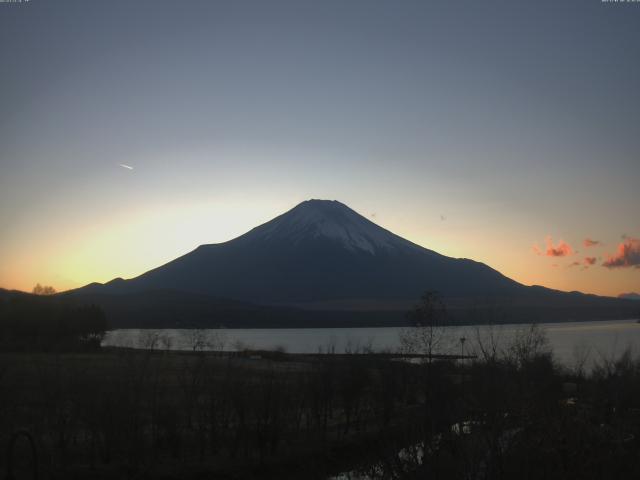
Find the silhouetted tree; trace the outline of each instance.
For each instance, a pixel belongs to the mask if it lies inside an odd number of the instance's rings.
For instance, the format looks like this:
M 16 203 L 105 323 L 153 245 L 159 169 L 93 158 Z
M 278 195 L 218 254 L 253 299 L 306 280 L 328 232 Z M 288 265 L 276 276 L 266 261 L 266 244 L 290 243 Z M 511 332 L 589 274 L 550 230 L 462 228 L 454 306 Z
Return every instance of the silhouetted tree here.
M 408 329 L 403 330 L 400 335 L 400 339 L 403 350 L 412 353 L 422 353 L 428 355 L 428 362 L 431 363 L 431 356 L 435 353 L 436 349 L 444 344 L 445 336 L 444 326 L 447 316 L 446 307 L 439 293 L 434 291 L 426 291 L 421 297 L 419 303 L 411 310 L 407 313 L 407 317 L 412 326 Z
M 56 292 L 55 288 L 51 286 L 42 285 L 39 283 L 33 288 L 32 293 L 36 295 L 54 295 Z
M 99 307 L 93 305 L 83 306 L 77 306 L 63 302 L 56 298 L 18 295 L 9 299 L 2 304 L 0 310 L 0 348 L 11 350 L 67 350 L 93 348 L 99 347 L 107 328 L 107 323 L 105 315 Z

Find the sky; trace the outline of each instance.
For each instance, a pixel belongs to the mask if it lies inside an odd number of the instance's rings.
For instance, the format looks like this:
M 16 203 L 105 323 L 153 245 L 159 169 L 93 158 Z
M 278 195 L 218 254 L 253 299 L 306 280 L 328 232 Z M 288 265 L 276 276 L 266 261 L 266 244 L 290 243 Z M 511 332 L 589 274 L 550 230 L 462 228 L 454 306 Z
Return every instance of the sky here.
M 0 5 L 0 287 L 30 291 L 37 282 L 63 290 L 118 277 L 131 278 L 204 244 L 226 241 L 310 198 L 337 199 L 396 234 L 442 254 L 479 260 L 522 283 L 607 295 L 640 290 L 640 2 L 564 1 L 380 1 L 109 0 L 31 0 Z

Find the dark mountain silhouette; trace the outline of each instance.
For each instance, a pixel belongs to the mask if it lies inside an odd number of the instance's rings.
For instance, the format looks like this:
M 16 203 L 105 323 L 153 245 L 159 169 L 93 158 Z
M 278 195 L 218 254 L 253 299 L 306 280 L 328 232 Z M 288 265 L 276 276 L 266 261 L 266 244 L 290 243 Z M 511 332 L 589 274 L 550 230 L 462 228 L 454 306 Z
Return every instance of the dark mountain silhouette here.
M 631 292 L 629 293 L 624 293 L 619 295 L 618 298 L 633 300 L 640 300 L 640 295 L 639 293 Z
M 112 293 L 123 293 L 159 289 L 179 290 L 206 294 L 263 304 L 299 304 L 350 299 L 362 303 L 362 299 L 414 301 L 425 289 L 434 289 L 447 296 L 502 294 L 514 292 L 523 287 L 483 264 L 466 259 L 450 258 L 412 243 L 378 226 L 337 201 L 310 200 L 302 203 L 286 213 L 229 242 L 201 246 L 186 255 L 131 280 L 116 279 L 104 285 L 93 284 L 83 289 Z
M 523 286 L 484 264 L 472 260 L 447 257 L 408 241 L 379 226 L 337 201 L 309 200 L 298 205 L 289 211 L 235 239 L 224 243 L 204 245 L 173 261 L 130 280 L 115 279 L 105 284 L 94 283 L 64 295 L 100 296 L 91 301 L 104 305 L 105 311 L 131 311 L 159 313 L 158 305 L 164 305 L 161 312 L 183 310 L 172 317 L 174 323 L 187 324 L 192 317 L 225 324 L 232 310 L 236 319 L 253 317 L 255 325 L 272 325 L 275 318 L 306 318 L 314 324 L 322 323 L 321 317 L 309 311 L 324 311 L 324 318 L 349 317 L 342 312 L 376 312 L 373 323 L 396 322 L 424 290 L 436 290 L 444 296 L 453 311 L 497 305 L 511 312 L 509 320 L 517 320 L 538 311 L 570 309 L 588 309 L 604 317 L 621 306 L 620 300 Z

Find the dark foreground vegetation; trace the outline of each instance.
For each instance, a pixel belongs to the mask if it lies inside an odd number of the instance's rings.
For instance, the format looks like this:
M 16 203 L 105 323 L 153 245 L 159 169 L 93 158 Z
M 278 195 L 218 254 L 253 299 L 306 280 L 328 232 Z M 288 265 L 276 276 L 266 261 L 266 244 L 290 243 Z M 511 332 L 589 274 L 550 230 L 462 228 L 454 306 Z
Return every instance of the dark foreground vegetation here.
M 0 296 L 0 351 L 85 351 L 98 349 L 108 327 L 106 317 L 100 308 L 91 304 L 80 304 L 53 297 L 48 293 L 33 295 L 16 292 L 10 295 Z M 34 291 L 40 290 L 46 292 L 48 287 L 42 287 L 38 284 Z
M 349 355 L 323 355 L 299 357 L 281 352 L 248 352 L 232 356 L 211 352 L 175 352 L 160 350 L 106 350 L 90 353 L 0 353 L 0 432 L 2 475 L 10 469 L 16 478 L 31 478 L 36 467 L 40 478 L 138 478 L 326 478 L 339 472 L 366 473 L 371 478 L 400 478 L 494 479 L 520 478 L 553 479 L 640 478 L 640 362 L 627 354 L 614 361 L 604 361 L 587 375 L 580 364 L 570 370 L 556 367 L 539 331 L 533 328 L 506 347 L 499 346 L 489 338 L 481 339 L 476 360 L 404 362 L 360 351 Z
M 150 329 L 144 336 L 143 350 L 99 348 L 107 324 L 100 308 L 69 304 L 48 296 L 14 296 L 0 302 L 0 475 L 4 478 L 78 479 L 331 478 L 409 479 L 418 478 L 475 479 L 602 479 L 640 478 L 640 361 L 627 352 L 618 359 L 603 360 L 587 373 L 583 356 L 570 368 L 555 365 L 542 331 L 534 326 L 523 330 L 507 345 L 501 345 L 491 328 L 477 331 L 472 343 L 474 356 L 459 358 L 438 356 L 447 340 L 442 325 L 447 319 L 443 302 L 435 292 L 426 292 L 408 316 L 414 326 L 402 333 L 402 355 L 376 354 L 365 347 L 338 353 L 332 347 L 316 355 L 292 355 L 282 351 L 203 352 L 204 348 L 222 348 L 222 343 L 212 343 L 201 329 L 188 331 L 192 352 L 171 352 L 171 340 Z M 447 339 L 459 343 L 463 354 L 465 339 Z

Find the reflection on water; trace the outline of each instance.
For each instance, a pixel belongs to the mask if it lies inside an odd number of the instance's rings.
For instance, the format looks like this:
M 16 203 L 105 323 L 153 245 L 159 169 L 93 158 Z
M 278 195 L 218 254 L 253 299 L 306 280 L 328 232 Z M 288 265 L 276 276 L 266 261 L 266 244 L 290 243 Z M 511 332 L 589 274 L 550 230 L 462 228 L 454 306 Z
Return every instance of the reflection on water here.
M 366 350 L 381 351 L 397 351 L 400 346 L 399 339 L 400 327 L 378 328 L 243 329 L 182 330 L 178 329 L 148 330 L 124 329 L 109 331 L 102 345 L 113 346 L 182 350 L 237 350 L 250 349 L 279 350 L 291 353 L 344 352 L 354 352 Z M 579 362 L 584 362 L 587 366 L 598 360 L 616 358 L 628 347 L 636 354 L 640 345 L 640 325 L 634 320 L 616 321 L 552 323 L 542 324 L 555 358 L 569 367 Z M 478 339 L 485 342 L 490 338 L 504 349 L 527 325 L 508 324 L 499 326 L 466 326 L 444 327 L 446 342 L 441 345 L 439 353 L 461 353 L 461 346 L 466 354 L 478 352 Z M 466 338 L 463 346 L 460 342 L 460 338 Z

